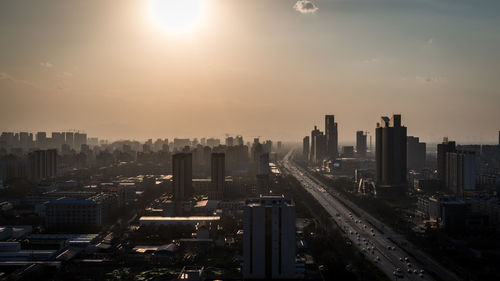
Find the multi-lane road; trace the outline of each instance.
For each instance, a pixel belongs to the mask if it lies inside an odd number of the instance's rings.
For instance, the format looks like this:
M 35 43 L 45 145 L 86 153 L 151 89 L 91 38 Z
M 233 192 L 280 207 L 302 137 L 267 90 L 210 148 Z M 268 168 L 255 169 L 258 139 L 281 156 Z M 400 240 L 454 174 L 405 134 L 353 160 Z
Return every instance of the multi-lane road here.
M 428 257 L 422 262 L 422 258 L 417 261 L 414 257 L 419 258 L 423 256 L 422 252 L 414 253 L 415 248 L 405 246 L 405 251 L 401 249 L 399 244 L 401 238 L 392 232 L 388 227 L 365 212 L 338 194 L 329 192 L 325 188 L 310 172 L 297 165 L 290 160 L 294 151 L 290 151 L 284 158 L 281 163 L 281 167 L 284 173 L 288 173 L 296 178 L 302 185 L 324 208 L 339 227 L 344 231 L 345 235 L 351 242 L 356 247 L 374 264 L 392 279 L 421 280 L 433 280 L 426 270 L 431 270 L 445 280 L 459 280 L 457 277 L 440 266 L 434 261 Z M 406 251 L 412 253 L 413 257 L 409 256 Z M 408 245 L 407 240 L 403 244 Z

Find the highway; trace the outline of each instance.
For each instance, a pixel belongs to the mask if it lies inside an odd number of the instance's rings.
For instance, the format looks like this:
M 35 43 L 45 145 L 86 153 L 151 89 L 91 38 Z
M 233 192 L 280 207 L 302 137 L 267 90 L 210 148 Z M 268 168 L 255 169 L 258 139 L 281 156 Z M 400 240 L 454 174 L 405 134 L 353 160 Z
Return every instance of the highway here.
M 403 280 L 434 280 L 423 268 L 432 270 L 446 280 L 459 280 L 458 278 L 425 255 L 410 245 L 404 249 L 425 263 L 422 263 L 409 256 L 393 241 L 401 242 L 403 238 L 391 231 L 388 227 L 336 193 L 330 194 L 319 181 L 314 178 L 311 173 L 296 165 L 290 159 L 294 151 L 290 151 L 284 158 L 281 164 L 284 174 L 288 173 L 296 178 L 302 185 L 324 208 L 339 227 L 344 231 L 345 235 L 351 242 L 356 247 L 365 255 L 365 257 L 392 279 Z M 403 245 L 409 245 L 408 241 L 404 241 Z M 349 206 L 355 213 L 354 213 L 344 205 Z M 360 217 L 356 217 L 356 212 Z M 426 258 L 421 260 L 420 257 Z

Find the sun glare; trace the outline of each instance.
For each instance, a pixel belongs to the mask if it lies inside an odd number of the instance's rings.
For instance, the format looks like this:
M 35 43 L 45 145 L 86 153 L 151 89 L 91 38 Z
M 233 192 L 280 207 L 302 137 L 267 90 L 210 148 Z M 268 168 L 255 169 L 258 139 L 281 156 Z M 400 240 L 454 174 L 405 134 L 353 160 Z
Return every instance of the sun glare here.
M 203 4 L 204 0 L 150 0 L 150 8 L 152 20 L 162 29 L 170 33 L 185 33 L 194 30 L 201 20 L 203 16 Z

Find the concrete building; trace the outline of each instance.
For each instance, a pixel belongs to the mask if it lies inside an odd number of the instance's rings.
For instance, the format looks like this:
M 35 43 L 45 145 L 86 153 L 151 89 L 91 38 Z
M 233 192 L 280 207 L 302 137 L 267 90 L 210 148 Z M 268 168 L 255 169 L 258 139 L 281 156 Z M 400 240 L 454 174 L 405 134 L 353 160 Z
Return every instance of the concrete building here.
M 305 136 L 303 139 L 303 151 L 302 156 L 303 154 L 303 159 L 307 161 L 308 159 L 309 161 L 310 145 L 310 138 L 309 136 Z
M 34 181 L 38 181 L 55 177 L 57 172 L 57 151 L 54 149 L 47 150 L 39 150 L 32 152 L 28 154 L 27 169 L 29 179 Z
M 192 153 L 177 153 L 172 156 L 172 180 L 174 196 L 174 201 L 182 201 L 187 200 L 191 198 L 193 194 L 192 179 Z
M 459 151 L 455 152 L 448 152 L 446 155 L 446 187 L 455 194 L 459 196 L 463 196 L 464 192 L 468 191 L 472 191 L 475 189 L 476 181 L 476 168 L 475 153 L 471 152 L 463 151 Z
M 408 136 L 407 139 L 407 168 L 410 170 L 417 170 L 417 171 L 421 170 L 425 167 L 426 155 L 426 143 L 420 142 L 418 137 Z
M 101 203 L 93 200 L 79 200 L 65 197 L 50 201 L 45 204 L 45 220 L 48 228 L 58 229 L 62 229 L 70 227 L 97 227 L 102 225 L 102 214 Z
M 212 188 L 209 190 L 208 197 L 211 200 L 223 200 L 224 193 L 225 177 L 225 153 L 211 153 L 211 178 Z
M 447 154 L 447 153 L 452 152 L 456 152 L 456 143 L 453 141 L 448 141 L 448 138 L 444 138 L 442 143 L 437 145 L 437 169 L 438 177 L 441 182 L 442 186 L 446 186 Z
M 358 157 L 364 157 L 366 156 L 367 148 L 367 134 L 362 131 L 357 131 L 356 134 L 356 150 Z
M 334 115 L 325 115 L 325 127 L 326 149 L 326 153 L 327 157 L 331 159 L 335 159 L 338 155 L 338 127 L 336 121 L 335 123 Z
M 407 128 L 401 125 L 401 115 L 393 115 L 392 119 L 388 117 L 381 117 L 381 123 L 377 123 L 376 134 L 376 178 L 377 186 L 383 187 L 396 186 L 406 186 L 407 162 L 407 148 L 406 144 L 407 140 Z
M 289 279 L 295 277 L 295 261 L 296 249 L 295 226 L 295 205 L 290 200 L 286 200 L 283 196 L 262 196 L 261 194 L 260 198 L 247 200 L 244 209 L 243 255 L 244 259 L 243 272 L 244 279 Z

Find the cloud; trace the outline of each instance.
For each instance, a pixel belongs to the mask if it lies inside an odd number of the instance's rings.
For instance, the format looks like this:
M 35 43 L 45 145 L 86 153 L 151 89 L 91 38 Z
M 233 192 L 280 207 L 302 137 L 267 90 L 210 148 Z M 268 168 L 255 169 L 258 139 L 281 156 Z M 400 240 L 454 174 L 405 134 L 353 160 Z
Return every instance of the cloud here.
M 17 78 L 5 72 L 0 72 L 0 82 L 2 81 L 6 81 L 11 83 L 13 84 L 22 85 L 38 89 L 45 89 L 45 88 L 41 86 L 26 80 L 20 79 Z
M 434 77 L 426 76 L 416 76 L 415 78 L 418 82 L 430 84 L 435 83 L 445 83 L 449 80 L 445 77 L 439 76 Z
M 6 73 L 2 72 L 0 72 L 0 80 L 8 81 L 13 82 L 15 82 L 15 79 L 13 77 Z
M 433 38 L 429 38 L 427 41 L 427 45 L 432 45 L 434 40 Z
M 303 14 L 312 13 L 316 12 L 318 9 L 318 8 L 312 1 L 308 0 L 298 0 L 293 6 L 295 10 Z
M 51 63 L 47 61 L 48 62 L 41 62 L 40 65 L 41 66 L 45 68 L 52 68 L 54 65 Z

